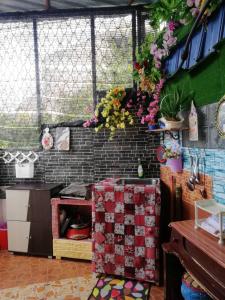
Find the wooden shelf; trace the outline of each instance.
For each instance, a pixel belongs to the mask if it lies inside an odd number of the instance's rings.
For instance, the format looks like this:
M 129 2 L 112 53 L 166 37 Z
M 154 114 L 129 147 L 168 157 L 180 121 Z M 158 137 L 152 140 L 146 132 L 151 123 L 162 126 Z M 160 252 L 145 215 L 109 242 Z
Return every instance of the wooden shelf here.
M 55 198 L 51 199 L 51 202 L 52 204 L 55 203 L 62 205 L 71 205 L 78 206 L 76 205 L 81 206 L 92 206 L 92 202 L 91 198 L 90 200 L 85 200 L 85 199 L 65 197 L 66 198 Z
M 180 131 L 190 130 L 188 129 L 190 128 L 182 127 L 184 128 L 176 129 L 175 128 L 169 129 L 163 128 L 148 130 L 145 132 L 150 133 L 163 133 L 163 141 L 164 143 L 165 134 L 169 134 L 172 139 L 176 140 L 180 140 Z M 176 131 L 177 133 L 176 135 L 172 132 Z
M 184 128 L 176 129 L 172 129 L 161 128 L 157 129 L 148 130 L 145 132 L 149 132 L 158 133 L 163 132 L 178 131 L 182 131 L 189 130 L 189 128 Z

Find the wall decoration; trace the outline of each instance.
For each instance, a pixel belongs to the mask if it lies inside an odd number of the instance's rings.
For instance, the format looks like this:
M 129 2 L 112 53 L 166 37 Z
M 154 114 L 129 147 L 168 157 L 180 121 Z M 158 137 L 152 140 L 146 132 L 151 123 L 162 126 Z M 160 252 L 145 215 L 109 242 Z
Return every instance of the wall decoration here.
M 223 138 L 225 138 L 225 94 L 221 99 L 218 105 L 216 116 L 216 125 L 219 135 Z
M 189 140 L 192 141 L 198 141 L 198 117 L 196 109 L 193 101 L 192 101 L 190 114 L 189 115 Z
M 49 128 L 45 128 L 44 131 L 44 132 L 41 143 L 44 150 L 50 150 L 53 146 L 53 138 L 51 134 L 49 132 Z
M 69 127 L 57 127 L 56 130 L 56 136 L 55 145 L 55 149 L 63 151 L 69 151 L 70 147 L 70 131 Z

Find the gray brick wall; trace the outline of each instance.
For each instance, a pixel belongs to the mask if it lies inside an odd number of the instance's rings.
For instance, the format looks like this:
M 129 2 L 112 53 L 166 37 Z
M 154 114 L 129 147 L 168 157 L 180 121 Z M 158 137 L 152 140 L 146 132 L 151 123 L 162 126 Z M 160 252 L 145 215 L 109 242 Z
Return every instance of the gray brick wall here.
M 23 181 L 39 181 L 48 183 L 53 182 L 61 182 L 67 185 L 73 181 L 86 182 L 94 182 L 109 177 L 122 176 L 137 177 L 137 170 L 138 158 L 140 157 L 143 165 L 145 177 L 159 177 L 159 166 L 155 156 L 155 150 L 159 143 L 159 135 L 155 134 L 146 133 L 146 126 L 135 126 L 119 132 L 112 141 L 108 141 L 108 132 L 105 131 L 95 134 L 94 129 L 80 128 L 81 127 L 71 128 L 70 134 L 70 151 L 59 151 L 55 150 L 45 151 L 38 151 L 39 159 L 35 164 L 35 178 Z M 1 158 L 0 167 L 0 185 L 10 185 L 21 181 L 15 177 L 14 163 L 4 164 Z M 55 136 L 55 130 L 52 128 L 51 133 Z

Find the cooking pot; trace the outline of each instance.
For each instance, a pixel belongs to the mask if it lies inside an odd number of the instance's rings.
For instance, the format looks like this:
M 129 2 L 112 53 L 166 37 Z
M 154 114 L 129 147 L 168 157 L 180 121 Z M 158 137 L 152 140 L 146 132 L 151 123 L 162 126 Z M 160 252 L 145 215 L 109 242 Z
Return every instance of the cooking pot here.
M 72 239 L 77 240 L 84 239 L 89 237 L 91 232 L 91 226 L 89 225 L 85 227 L 74 228 L 73 229 L 74 225 L 70 225 L 72 226 L 67 230 L 66 236 L 68 239 Z

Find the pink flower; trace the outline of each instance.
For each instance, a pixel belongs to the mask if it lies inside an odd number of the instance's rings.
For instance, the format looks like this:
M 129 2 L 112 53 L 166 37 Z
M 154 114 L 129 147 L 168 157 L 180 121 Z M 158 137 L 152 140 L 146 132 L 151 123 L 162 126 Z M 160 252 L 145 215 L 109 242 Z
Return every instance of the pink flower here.
M 187 0 L 187 5 L 188 7 L 192 7 L 194 3 L 195 0 Z
M 158 103 L 158 101 L 154 100 L 156 101 L 152 101 L 149 105 L 151 107 L 153 107 L 157 105 Z
M 131 108 L 133 106 L 129 103 L 127 103 L 126 106 L 127 108 Z
M 141 117 L 141 116 L 143 112 L 143 108 L 141 107 L 140 107 L 137 113 L 137 116 L 140 117 Z
M 84 124 L 83 122 L 83 127 L 85 127 L 85 128 L 90 126 L 91 125 L 91 121 L 89 120 L 87 120 Z
M 171 37 L 167 40 L 167 44 L 170 48 L 171 47 L 176 44 L 177 38 L 175 37 Z
M 157 44 L 153 43 L 150 45 L 150 52 L 153 56 L 157 50 L 158 47 Z
M 168 30 L 164 33 L 163 38 L 163 40 L 167 40 L 166 41 L 173 35 L 173 31 L 169 30 Z
M 155 67 L 158 69 L 162 68 L 161 67 L 161 62 L 158 60 L 156 60 L 155 63 Z
M 199 9 L 197 8 L 192 8 L 191 10 L 192 16 L 197 16 L 199 13 Z
M 176 22 L 172 21 L 171 20 L 168 24 L 168 28 L 170 31 L 174 31 L 176 27 Z
M 195 0 L 195 6 L 198 8 L 200 5 L 200 0 Z

